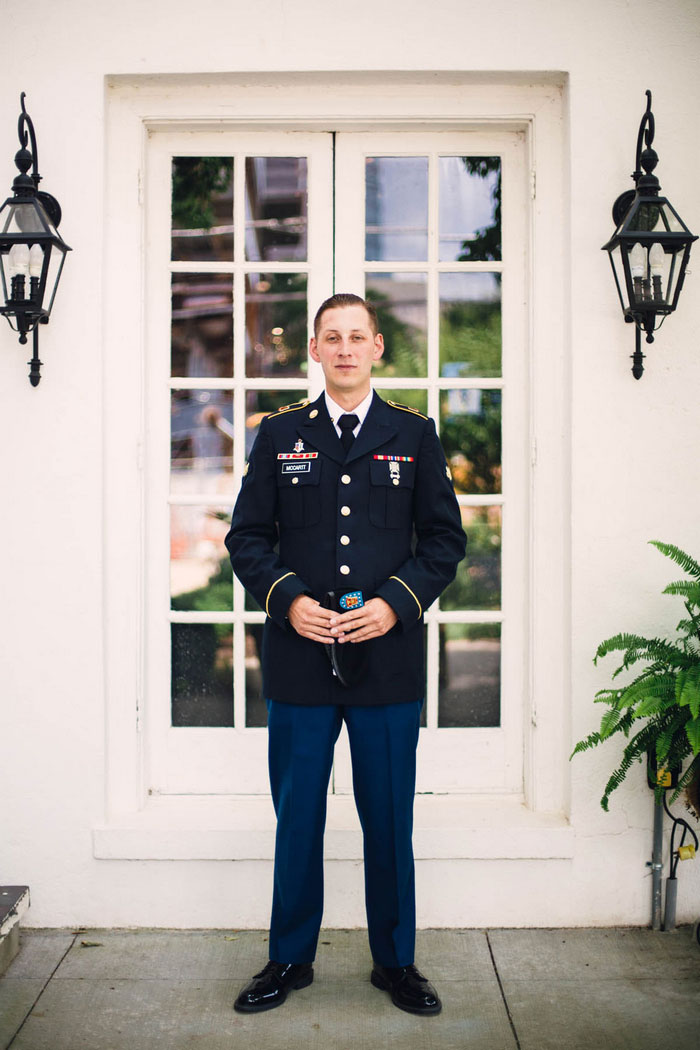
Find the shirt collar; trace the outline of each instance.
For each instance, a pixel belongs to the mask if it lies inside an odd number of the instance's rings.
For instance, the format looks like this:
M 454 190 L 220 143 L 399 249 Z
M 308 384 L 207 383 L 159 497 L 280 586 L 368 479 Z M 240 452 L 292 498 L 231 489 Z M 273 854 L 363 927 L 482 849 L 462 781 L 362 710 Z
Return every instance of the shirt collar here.
M 352 411 L 352 413 L 348 413 L 331 398 L 327 391 L 324 391 L 325 402 L 329 415 L 338 435 L 341 436 L 341 431 L 338 425 L 338 420 L 342 414 L 353 414 L 357 416 L 359 421 L 353 432 L 356 437 L 363 423 L 371 404 L 373 397 L 373 391 L 371 388 L 367 395 Z

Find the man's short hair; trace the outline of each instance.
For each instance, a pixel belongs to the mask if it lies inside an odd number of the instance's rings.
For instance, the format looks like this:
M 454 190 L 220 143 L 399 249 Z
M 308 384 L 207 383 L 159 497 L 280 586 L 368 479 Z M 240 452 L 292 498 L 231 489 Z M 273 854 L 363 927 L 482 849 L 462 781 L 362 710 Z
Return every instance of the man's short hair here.
M 328 310 L 358 305 L 362 306 L 367 313 L 370 326 L 374 336 L 378 335 L 378 321 L 376 311 L 372 303 L 353 293 L 336 293 L 324 301 L 319 308 L 314 319 L 314 336 L 317 338 L 322 315 Z

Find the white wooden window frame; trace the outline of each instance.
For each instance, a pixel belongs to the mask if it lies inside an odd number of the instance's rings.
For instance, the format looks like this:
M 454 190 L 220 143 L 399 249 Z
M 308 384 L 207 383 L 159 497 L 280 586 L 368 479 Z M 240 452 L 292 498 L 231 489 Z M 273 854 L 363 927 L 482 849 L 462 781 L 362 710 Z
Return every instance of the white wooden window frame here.
M 274 820 L 269 798 L 149 797 L 144 742 L 144 688 L 148 639 L 144 622 L 145 540 L 143 447 L 148 434 L 145 400 L 145 177 L 149 135 L 161 130 L 272 129 L 360 131 L 469 131 L 492 128 L 521 132 L 528 152 L 531 190 L 528 251 L 529 400 L 532 416 L 527 450 L 531 459 L 528 540 L 529 600 L 522 612 L 528 635 L 525 712 L 523 796 L 507 798 L 449 795 L 423 796 L 416 801 L 416 857 L 572 857 L 573 835 L 567 820 L 570 685 L 569 620 L 569 387 L 567 187 L 564 93 L 560 79 L 553 75 L 496 77 L 439 74 L 235 75 L 213 79 L 113 77 L 106 84 L 106 145 L 104 349 L 105 484 L 105 814 L 93 831 L 95 855 L 101 858 L 271 858 Z M 361 837 L 349 798 L 337 797 L 329 808 L 326 854 L 341 859 L 361 856 Z
M 425 273 L 428 314 L 428 352 L 426 377 L 374 379 L 374 386 L 425 390 L 429 414 L 440 430 L 440 395 L 443 390 L 476 388 L 504 391 L 502 434 L 504 487 L 502 494 L 457 496 L 461 506 L 499 505 L 504 508 L 502 547 L 502 593 L 499 611 L 462 610 L 441 611 L 437 601 L 425 612 L 427 669 L 426 726 L 421 732 L 417 777 L 417 792 L 478 792 L 523 799 L 523 696 L 527 695 L 526 621 L 520 612 L 526 605 L 529 458 L 527 454 L 529 423 L 527 296 L 525 285 L 527 269 L 525 255 L 529 238 L 526 141 L 522 131 L 480 128 L 468 130 L 342 133 L 337 136 L 336 165 L 346 175 L 336 189 L 337 290 L 364 289 L 367 273 L 384 272 Z M 439 261 L 439 156 L 500 156 L 502 175 L 502 260 L 497 262 Z M 499 272 L 502 276 L 502 368 L 500 378 L 447 378 L 440 375 L 439 348 L 439 278 L 442 273 Z M 428 245 L 425 259 L 400 262 L 365 260 L 365 160 L 366 156 L 425 157 L 428 162 Z M 448 623 L 496 623 L 501 625 L 500 724 L 495 727 L 446 728 L 438 726 L 439 625 Z M 352 777 L 346 747 L 337 754 L 334 777 L 336 791 L 351 791 Z
M 269 794 L 266 729 L 245 727 L 245 625 L 264 622 L 264 613 L 244 611 L 244 587 L 235 577 L 231 612 L 171 612 L 166 622 L 162 613 L 170 607 L 170 592 L 167 514 L 171 506 L 193 504 L 231 512 L 245 463 L 245 395 L 247 390 L 291 391 L 302 391 L 305 398 L 320 369 L 313 361 L 306 376 L 270 379 L 246 376 L 245 341 L 245 276 L 252 273 L 307 273 L 308 324 L 312 321 L 314 305 L 324 298 L 332 281 L 332 135 L 290 130 L 180 131 L 173 129 L 152 134 L 147 155 L 146 183 L 148 246 L 146 294 L 150 306 L 146 323 L 148 353 L 145 370 L 150 440 L 145 448 L 147 581 L 144 603 L 149 625 L 149 648 L 145 668 L 147 710 L 145 767 L 151 794 L 213 794 L 222 793 Z M 170 392 L 191 389 L 219 389 L 233 394 L 234 465 L 232 497 L 228 501 L 202 493 L 180 496 L 169 492 L 170 462 Z M 170 260 L 170 187 L 172 156 L 232 156 L 233 160 L 234 252 L 231 262 L 175 262 Z M 233 378 L 196 378 L 170 377 L 170 275 L 180 273 L 226 273 L 233 278 Z M 284 262 L 248 261 L 245 257 L 245 157 L 300 156 L 306 157 L 309 210 L 306 260 Z M 170 624 L 224 623 L 233 625 L 233 683 L 234 727 L 171 726 Z

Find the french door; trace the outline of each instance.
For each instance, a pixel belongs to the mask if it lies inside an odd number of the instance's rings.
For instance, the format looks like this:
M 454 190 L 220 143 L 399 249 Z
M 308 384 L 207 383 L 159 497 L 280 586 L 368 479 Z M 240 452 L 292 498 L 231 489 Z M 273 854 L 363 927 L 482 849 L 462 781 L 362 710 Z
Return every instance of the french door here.
M 281 405 L 320 393 L 323 375 L 307 353 L 309 327 L 318 304 L 335 290 L 364 293 L 375 302 L 388 348 L 373 380 L 380 393 L 433 415 L 446 450 L 469 543 L 455 581 L 426 615 L 427 670 L 424 718 L 419 755 L 419 791 L 517 793 L 521 791 L 527 564 L 528 425 L 525 284 L 528 203 L 522 140 L 516 133 L 403 132 L 399 133 L 156 132 L 151 136 L 147 181 L 147 214 L 145 486 L 146 719 L 149 790 L 164 794 L 267 794 L 265 703 L 261 691 L 260 646 L 264 614 L 231 574 L 223 539 L 260 418 Z M 351 791 L 349 756 L 340 738 L 331 791 Z

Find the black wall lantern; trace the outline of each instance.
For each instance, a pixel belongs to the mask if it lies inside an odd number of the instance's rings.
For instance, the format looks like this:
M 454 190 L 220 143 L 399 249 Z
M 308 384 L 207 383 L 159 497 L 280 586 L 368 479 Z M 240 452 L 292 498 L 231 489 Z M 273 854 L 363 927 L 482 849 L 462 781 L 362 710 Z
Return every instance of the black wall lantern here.
M 653 343 L 653 334 L 676 307 L 685 276 L 692 242 L 698 239 L 690 231 L 668 200 L 660 195 L 659 179 L 652 173 L 658 162 L 658 157 L 652 146 L 655 129 L 654 115 L 651 110 L 652 91 L 646 90 L 647 106 L 640 125 L 637 142 L 635 171 L 632 175 L 637 189 L 627 191 L 617 198 L 612 210 L 616 231 L 602 249 L 608 251 L 625 320 L 635 325 L 635 349 L 632 372 L 636 379 L 642 378 L 644 355 L 641 350 L 641 331 L 646 332 L 646 343 Z
M 25 92 L 21 92 L 21 112 L 18 123 L 20 149 L 15 156 L 15 163 L 20 173 L 13 181 L 13 197 L 8 198 L 0 210 L 0 274 L 4 304 L 0 306 L 0 312 L 6 316 L 12 328 L 19 333 L 19 344 L 27 344 L 28 333 L 33 332 L 33 354 L 29 376 L 32 385 L 37 386 L 41 378 L 38 345 L 38 325 L 48 323 L 68 247 L 56 231 L 61 219 L 61 207 L 53 196 L 37 189 L 40 181 L 36 140 L 33 124 L 24 107 Z M 28 137 L 31 142 L 31 153 L 27 148 Z M 27 174 L 31 165 L 33 173 Z

